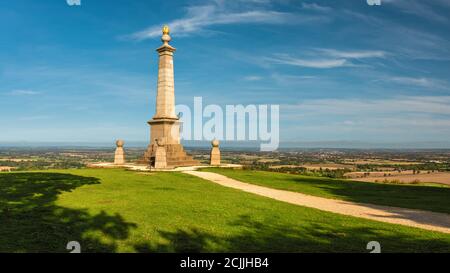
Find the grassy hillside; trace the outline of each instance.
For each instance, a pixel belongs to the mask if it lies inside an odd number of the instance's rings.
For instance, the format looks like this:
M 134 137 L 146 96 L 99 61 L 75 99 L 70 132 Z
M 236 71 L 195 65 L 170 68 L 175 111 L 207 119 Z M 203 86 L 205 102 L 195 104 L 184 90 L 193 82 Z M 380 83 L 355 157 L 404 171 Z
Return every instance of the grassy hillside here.
M 450 252 L 450 235 L 344 216 L 288 204 L 227 188 L 182 173 L 159 173 L 145 174 L 121 170 L 86 169 L 82 170 L 0 174 L 0 252 L 66 252 L 65 247 L 68 241 L 80 241 L 83 252 L 282 252 L 367 252 L 366 245 L 371 240 L 380 241 L 383 252 Z
M 399 185 L 362 182 L 316 177 L 270 172 L 212 168 L 204 169 L 204 171 L 215 172 L 243 182 L 264 186 L 277 189 L 293 191 L 321 197 L 357 202 L 426 210 L 438 212 L 450 213 L 450 188 L 418 185 Z

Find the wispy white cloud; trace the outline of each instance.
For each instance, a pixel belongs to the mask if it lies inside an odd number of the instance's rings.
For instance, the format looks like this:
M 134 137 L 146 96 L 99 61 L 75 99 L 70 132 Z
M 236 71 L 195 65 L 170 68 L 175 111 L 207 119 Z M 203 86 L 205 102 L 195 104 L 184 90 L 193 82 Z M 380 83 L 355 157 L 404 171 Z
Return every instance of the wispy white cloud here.
M 330 99 L 315 99 L 305 100 L 297 104 L 286 104 L 280 106 L 281 120 L 285 122 L 293 123 L 298 129 L 303 131 L 302 138 L 326 139 L 330 135 L 335 139 L 339 138 L 346 139 L 353 138 L 367 141 L 392 140 L 403 142 L 407 139 L 413 141 L 447 140 L 450 132 L 450 96 L 397 96 L 383 99 L 366 99 L 352 98 Z
M 428 87 L 434 83 L 429 79 L 425 78 L 420 78 L 402 77 L 392 77 L 388 79 L 390 80 L 399 83 L 403 84 L 414 85 L 423 86 Z
M 38 78 L 46 82 L 52 82 L 51 86 L 44 92 L 25 89 L 16 89 L 7 94 L 19 96 L 33 96 L 45 94 L 50 95 L 49 99 L 55 98 L 54 90 L 65 89 L 72 90 L 67 95 L 78 95 L 83 94 L 83 100 L 86 101 L 87 97 L 94 97 L 101 95 L 115 96 L 132 100 L 136 99 L 140 101 L 145 95 L 151 87 L 149 84 L 148 76 L 143 73 L 130 72 L 125 69 L 120 71 L 108 70 L 101 66 L 92 66 L 88 67 L 82 66 L 73 67 L 61 66 L 29 66 L 25 68 L 17 67 L 6 71 L 2 74 L 13 82 L 25 77 L 34 80 Z M 82 88 L 78 88 L 80 83 L 87 84 Z
M 317 76 L 305 75 L 292 75 L 284 74 L 275 73 L 271 74 L 271 79 L 276 80 L 274 81 L 280 84 L 295 84 L 304 82 L 318 79 L 318 77 Z
M 244 80 L 249 81 L 258 81 L 263 79 L 263 77 L 254 75 L 251 75 L 244 77 Z
M 296 23 L 309 22 L 326 19 L 325 17 L 303 14 L 300 16 L 293 13 L 276 11 L 267 9 L 249 10 L 231 10 L 222 4 L 220 5 L 212 5 L 194 6 L 187 8 L 187 13 L 183 18 L 174 20 L 166 23 L 171 27 L 172 32 L 180 36 L 186 36 L 207 31 L 208 27 L 216 25 L 243 24 L 291 24 Z M 143 40 L 160 36 L 162 23 L 151 26 L 146 29 L 127 36 L 127 38 L 135 40 Z
M 446 88 L 446 87 L 445 83 L 439 80 L 435 79 L 428 78 L 422 77 L 415 78 L 411 77 L 389 77 L 385 80 L 400 84 L 407 85 L 417 86 L 429 88 Z
M 270 76 L 273 78 L 277 78 L 279 77 L 283 79 L 289 79 L 306 80 L 316 79 L 318 78 L 317 76 L 307 75 L 293 75 L 281 74 L 275 73 Z
M 385 51 L 377 50 L 354 50 L 344 51 L 332 49 L 317 49 L 318 51 L 323 53 L 326 55 L 337 58 L 354 59 L 376 58 L 382 58 L 386 57 L 387 53 Z
M 38 95 L 41 93 L 39 92 L 38 92 L 30 90 L 16 89 L 18 90 L 14 90 L 9 93 L 10 95 L 19 96 L 29 96 Z
M 389 53 L 395 53 L 395 57 L 399 58 L 431 60 L 448 61 L 450 54 L 450 41 L 445 37 L 437 34 L 432 31 L 425 31 L 421 28 L 408 26 L 386 17 L 373 15 L 366 13 L 362 13 L 352 10 L 344 9 L 334 11 L 331 16 L 354 23 L 347 33 L 360 37 L 367 37 L 366 42 L 378 45 L 382 49 L 389 49 Z M 424 5 L 429 5 L 427 1 L 423 1 Z M 368 33 L 373 35 L 366 35 Z
M 293 57 L 289 55 L 285 54 L 280 54 L 273 57 L 267 57 L 266 60 L 273 63 L 278 64 L 282 64 L 296 66 L 312 68 L 325 69 L 341 67 L 346 66 L 351 66 L 352 64 L 345 59 L 306 59 Z
M 406 138 L 409 141 L 440 141 L 448 139 L 450 132 L 450 96 L 397 96 L 386 98 L 373 98 L 369 99 L 357 98 L 313 99 L 305 100 L 297 104 L 285 104 L 280 106 L 281 120 L 293 124 L 288 128 L 284 127 L 280 138 L 296 138 L 319 140 L 356 139 L 367 141 L 395 141 L 404 142 Z
M 285 105 L 280 108 L 290 111 L 294 111 L 303 112 L 311 114 L 324 114 L 332 116 L 339 115 L 354 115 L 360 117 L 370 117 L 377 114 L 382 115 L 392 115 L 402 113 L 430 114 L 443 115 L 450 115 L 450 96 L 398 96 L 393 98 L 381 99 L 326 99 L 306 100 L 298 104 L 292 105 Z
M 27 116 L 18 118 L 18 120 L 23 121 L 30 121 L 43 120 L 48 119 L 51 117 L 44 115 L 38 115 L 34 116 Z
M 302 7 L 303 9 L 310 10 L 318 12 L 325 12 L 325 13 L 329 12 L 333 10 L 331 7 L 324 6 L 314 3 L 302 3 Z
M 364 65 L 355 63 L 351 60 L 371 59 L 376 58 L 384 58 L 388 55 L 385 51 L 377 50 L 340 50 L 324 48 L 315 48 L 312 50 L 304 52 L 309 57 L 294 57 L 288 54 L 277 54 L 272 57 L 263 58 L 268 62 L 276 64 L 281 64 L 304 67 L 322 69 L 328 69 L 341 67 L 345 67 L 366 66 Z
M 426 19 L 445 23 L 449 21 L 447 16 L 442 15 L 431 6 L 430 7 L 430 3 L 437 2 L 443 2 L 441 1 L 428 1 L 406 0 L 383 0 L 385 4 L 391 4 L 405 13 L 415 15 Z

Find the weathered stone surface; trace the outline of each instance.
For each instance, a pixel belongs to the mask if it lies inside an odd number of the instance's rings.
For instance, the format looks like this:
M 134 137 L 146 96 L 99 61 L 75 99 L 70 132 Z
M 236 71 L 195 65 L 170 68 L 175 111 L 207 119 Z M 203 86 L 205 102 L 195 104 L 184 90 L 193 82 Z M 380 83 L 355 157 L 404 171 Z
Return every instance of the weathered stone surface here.
M 162 139 L 158 139 L 157 138 L 155 148 L 156 146 L 155 155 L 155 162 L 154 167 L 158 169 L 162 169 L 167 168 L 167 158 L 164 140 Z

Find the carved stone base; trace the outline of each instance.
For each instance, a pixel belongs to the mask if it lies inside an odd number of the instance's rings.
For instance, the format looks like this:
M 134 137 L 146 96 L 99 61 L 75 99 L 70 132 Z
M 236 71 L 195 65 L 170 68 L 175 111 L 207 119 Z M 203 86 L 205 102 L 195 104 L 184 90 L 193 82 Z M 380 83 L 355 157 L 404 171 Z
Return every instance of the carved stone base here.
M 115 152 L 114 163 L 114 164 L 118 165 L 122 165 L 125 164 L 125 155 L 123 147 L 124 145 L 124 141 L 122 140 L 117 140 L 116 143 L 117 147 Z
M 220 166 L 221 164 L 221 158 L 220 151 L 218 147 L 214 147 L 211 149 L 210 160 L 210 165 L 215 166 Z
M 155 165 L 156 161 L 156 156 L 157 150 L 162 148 L 165 150 L 166 160 L 166 167 L 169 168 L 184 166 L 190 166 L 199 165 L 200 163 L 185 152 L 183 146 L 180 144 L 166 144 L 162 147 L 158 147 L 157 145 L 149 145 L 144 155 L 142 162 L 156 168 L 159 168 Z M 160 163 L 156 164 L 160 166 Z
M 215 166 L 220 166 L 221 164 L 221 155 L 219 147 L 220 142 L 216 139 L 214 139 L 211 143 L 212 147 L 210 155 L 210 165 Z
M 154 167 L 157 169 L 162 169 L 167 168 L 167 160 L 166 151 L 164 146 L 157 146 L 156 149 L 155 154 Z

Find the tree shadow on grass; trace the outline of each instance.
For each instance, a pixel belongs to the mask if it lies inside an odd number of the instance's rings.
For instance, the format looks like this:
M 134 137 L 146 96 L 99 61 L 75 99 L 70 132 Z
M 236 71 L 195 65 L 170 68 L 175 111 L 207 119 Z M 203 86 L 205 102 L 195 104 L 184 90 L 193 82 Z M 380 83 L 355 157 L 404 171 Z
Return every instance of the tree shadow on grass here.
M 216 252 L 245 253 L 259 253 L 263 252 L 274 253 L 318 253 L 345 252 L 368 253 L 366 246 L 369 241 L 380 241 L 383 252 L 450 252 L 450 237 L 446 240 L 432 238 L 426 239 L 384 228 L 375 229 L 362 226 L 352 227 L 327 224 L 312 221 L 300 226 L 294 226 L 281 224 L 276 221 L 263 221 L 253 220 L 250 216 L 244 215 L 229 223 L 230 226 L 238 227 L 240 231 L 227 235 L 220 236 L 199 228 L 186 228 L 173 231 L 159 231 L 160 236 L 164 239 L 165 243 L 142 243 L 135 245 L 135 251 L 144 253 L 161 252 L 194 253 Z
M 109 215 L 104 212 L 93 215 L 82 209 L 73 209 L 54 205 L 58 195 L 64 192 L 70 192 L 79 187 L 86 185 L 101 184 L 97 178 L 55 173 L 15 173 L 0 175 L 0 252 L 68 252 L 65 247 L 69 241 L 77 241 L 81 244 L 82 252 L 114 252 L 117 248 L 114 239 L 127 239 L 130 229 L 136 225 L 128 223 L 119 215 Z M 103 237 L 102 241 L 99 236 Z

